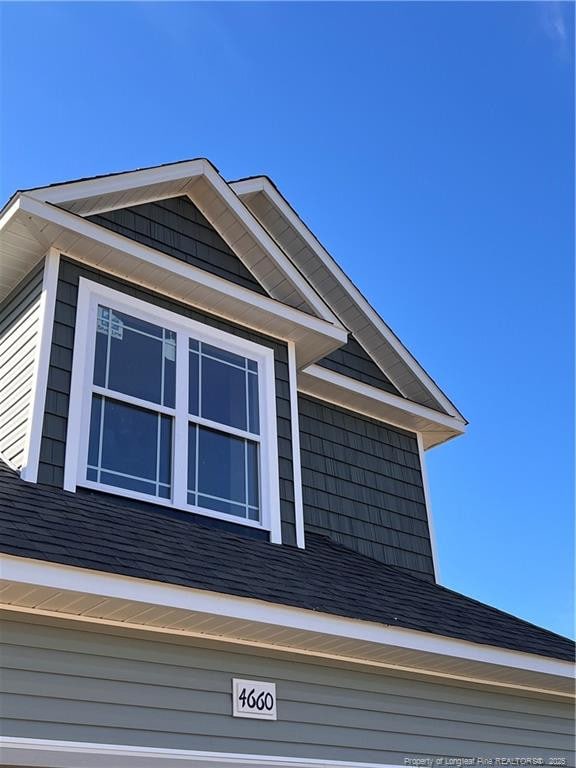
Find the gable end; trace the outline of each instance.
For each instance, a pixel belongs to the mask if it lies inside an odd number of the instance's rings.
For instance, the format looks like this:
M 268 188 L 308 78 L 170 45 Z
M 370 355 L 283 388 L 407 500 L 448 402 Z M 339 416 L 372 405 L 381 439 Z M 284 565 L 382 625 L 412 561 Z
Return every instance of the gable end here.
M 159 251 L 263 295 L 269 295 L 191 200 L 183 196 L 110 211 L 86 217 L 90 221 Z

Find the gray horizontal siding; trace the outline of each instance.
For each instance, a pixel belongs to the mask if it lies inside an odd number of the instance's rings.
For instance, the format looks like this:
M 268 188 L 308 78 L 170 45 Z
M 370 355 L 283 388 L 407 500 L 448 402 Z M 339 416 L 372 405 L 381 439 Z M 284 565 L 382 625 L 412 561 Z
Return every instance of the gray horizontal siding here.
M 290 400 L 287 346 L 283 343 L 182 305 L 141 288 L 96 271 L 72 261 L 63 258 L 60 264 L 53 334 L 39 467 L 38 482 L 63 488 L 64 460 L 77 302 L 78 282 L 81 276 L 182 315 L 273 349 L 275 358 L 277 426 L 278 436 L 280 491 L 283 543 L 295 544 L 295 519 L 291 435 Z M 252 531 L 230 523 L 235 532 Z M 204 518 L 203 523 L 208 524 L 209 518 Z
M 569 704 L 417 679 L 298 661 L 205 647 L 189 642 L 176 642 L 6 621 L 3 637 L 2 732 L 6 735 L 146 746 L 401 764 L 406 756 L 505 757 L 565 757 L 572 766 L 573 724 Z M 277 683 L 278 722 L 261 722 L 231 717 L 231 682 L 233 677 L 271 680 Z
M 326 357 L 319 361 L 319 365 L 364 383 L 398 396 L 402 396 L 390 380 L 381 370 L 359 343 L 351 336 L 347 344 L 331 353 Z
M 326 535 L 339 543 L 387 564 L 403 568 L 418 576 L 432 580 L 434 575 L 422 477 L 416 436 L 325 402 L 300 395 L 299 413 L 305 529 Z
M 88 217 L 91 221 L 190 264 L 262 294 L 267 293 L 188 197 L 178 197 L 112 211 Z
M 21 467 L 24 459 L 25 442 L 29 421 L 32 396 L 33 377 L 38 350 L 40 323 L 40 305 L 42 289 L 43 264 L 25 278 L 5 300 L 0 307 L 0 453 L 17 467 Z

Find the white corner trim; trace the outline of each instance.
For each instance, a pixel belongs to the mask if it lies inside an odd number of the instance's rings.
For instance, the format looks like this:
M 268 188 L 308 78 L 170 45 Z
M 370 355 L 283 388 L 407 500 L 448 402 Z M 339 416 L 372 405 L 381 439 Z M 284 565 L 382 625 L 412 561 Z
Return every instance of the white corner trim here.
M 25 445 L 23 466 L 21 472 L 22 479 L 28 482 L 36 483 L 37 479 L 49 368 L 58 278 L 60 255 L 56 249 L 50 248 L 45 258 L 40 310 L 38 345 L 32 381 L 32 398 Z
M 121 599 L 250 621 L 288 628 L 321 633 L 344 638 L 376 643 L 482 663 L 499 665 L 532 672 L 572 678 L 575 667 L 571 662 L 434 634 L 366 621 L 346 618 L 324 613 L 211 591 L 173 585 L 110 573 L 19 557 L 0 553 L 0 570 L 2 579 L 16 583 Z
M 423 440 L 421 433 L 417 433 L 417 439 L 420 465 L 427 518 L 428 527 L 432 556 L 435 580 L 438 584 L 440 580 L 439 560 L 437 547 L 437 543 L 431 505 L 429 484 Z
M 289 385 L 290 393 L 291 435 L 294 491 L 296 541 L 298 548 L 305 548 L 304 518 L 300 444 L 297 376 L 296 355 L 294 342 L 288 342 Z
M 108 744 L 0 736 L 0 754 L 3 764 L 41 768 L 105 768 L 131 766 L 135 768 L 157 768 L 175 766 L 179 768 L 231 768 L 237 766 L 271 768 L 406 768 L 399 765 L 276 756 L 174 749 Z
M 298 216 L 281 194 L 265 176 L 255 178 L 228 183 L 240 198 L 255 192 L 263 192 L 318 257 L 323 264 L 342 286 L 355 303 L 379 332 L 385 338 L 401 359 L 439 404 L 452 416 L 462 419 L 461 414 L 433 380 L 369 303 L 350 279 L 326 250 L 311 231 Z

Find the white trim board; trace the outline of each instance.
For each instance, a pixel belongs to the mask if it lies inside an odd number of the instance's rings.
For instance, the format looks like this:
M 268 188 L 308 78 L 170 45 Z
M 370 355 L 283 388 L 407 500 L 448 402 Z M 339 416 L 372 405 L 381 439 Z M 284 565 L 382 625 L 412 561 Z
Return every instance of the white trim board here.
M 34 371 L 32 381 L 32 395 L 21 477 L 28 482 L 35 483 L 37 479 L 46 394 L 51 350 L 51 346 L 60 257 L 58 251 L 51 248 L 45 257 L 40 312 L 40 329 Z
M 407 768 L 399 765 L 278 756 L 215 752 L 108 744 L 0 736 L 0 756 L 4 764 L 37 768 L 104 768 L 131 766 L 138 768 L 157 768 L 175 766 L 179 768 L 231 768 L 238 766 L 257 768 Z
M 389 626 L 372 622 L 345 618 L 323 613 L 210 591 L 178 586 L 75 567 L 0 554 L 0 571 L 3 579 L 15 583 L 121 599 L 215 615 L 304 631 L 317 632 L 328 635 L 439 655 L 463 661 L 472 661 L 568 679 L 573 677 L 574 665 L 570 662 L 424 632 Z
M 305 548 L 305 543 L 303 499 L 301 465 L 300 442 L 299 416 L 298 403 L 297 368 L 295 346 L 292 342 L 288 342 L 289 385 L 290 393 L 291 441 L 293 473 L 296 543 L 299 548 Z

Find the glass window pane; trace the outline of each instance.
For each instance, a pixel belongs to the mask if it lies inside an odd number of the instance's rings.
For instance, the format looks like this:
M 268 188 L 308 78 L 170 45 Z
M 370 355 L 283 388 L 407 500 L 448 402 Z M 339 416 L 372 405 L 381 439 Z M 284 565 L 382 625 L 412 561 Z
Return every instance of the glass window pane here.
M 158 479 L 160 483 L 170 486 L 171 482 L 172 439 L 172 418 L 164 415 L 160 417 L 160 433 L 159 456 L 159 466 Z
M 246 358 L 241 356 L 206 343 L 202 343 L 202 354 L 207 355 L 243 368 L 246 368 Z
M 189 341 L 189 350 L 198 352 L 199 350 L 199 342 L 195 339 L 190 338 Z
M 202 411 L 201 415 L 205 418 L 245 430 L 247 426 L 246 413 L 246 371 L 202 356 Z
M 106 399 L 104 403 L 104 430 L 102 442 L 101 467 L 143 479 L 156 481 L 158 428 L 159 417 L 156 413 L 115 401 Z
M 123 327 L 120 336 L 110 338 L 108 381 L 107 388 L 156 403 L 161 403 L 161 395 L 163 352 L 162 343 L 160 339 L 136 332 L 127 327 Z
M 259 507 L 259 486 L 258 463 L 258 445 L 246 440 L 247 462 L 248 502 L 249 506 Z
M 209 429 L 199 428 L 198 475 L 198 492 L 220 498 L 245 503 L 245 457 L 244 440 Z
M 176 361 L 176 333 L 164 330 L 165 336 L 163 348 L 164 379 L 163 388 L 163 405 L 173 408 L 175 404 Z
M 106 387 L 106 377 L 107 355 L 109 335 L 108 328 L 110 309 L 98 305 L 97 316 L 97 330 L 95 344 L 94 375 L 93 380 L 95 385 Z
M 193 352 L 189 352 L 189 413 L 192 415 L 199 415 L 199 355 Z
M 248 359 L 247 362 L 248 370 L 253 372 L 257 372 L 257 370 L 258 370 L 256 361 L 255 361 Z
M 198 495 L 198 506 L 231 515 L 242 517 L 246 517 L 246 509 L 245 505 L 237 504 L 227 501 Z
M 102 397 L 94 394 L 92 398 L 88 456 L 88 465 L 93 467 L 98 466 L 99 462 L 100 430 L 101 424 Z
M 259 409 L 258 386 L 258 378 L 256 374 L 249 373 L 247 374 L 248 384 L 248 398 L 249 420 L 249 431 L 255 434 L 259 434 L 260 429 L 259 422 Z
M 119 331 L 123 327 L 145 334 L 156 337 L 160 340 L 163 336 L 163 329 L 159 326 L 127 314 L 114 310 L 113 309 L 112 335 L 114 335 L 116 325 L 119 325 Z
M 196 491 L 196 454 L 197 432 L 197 427 L 193 424 L 189 424 L 188 433 L 188 491 Z
M 109 472 L 101 471 L 100 481 L 104 484 L 122 488 L 145 494 L 156 495 L 156 487 L 153 482 L 145 481 L 134 478 L 125 477 L 125 476 Z

